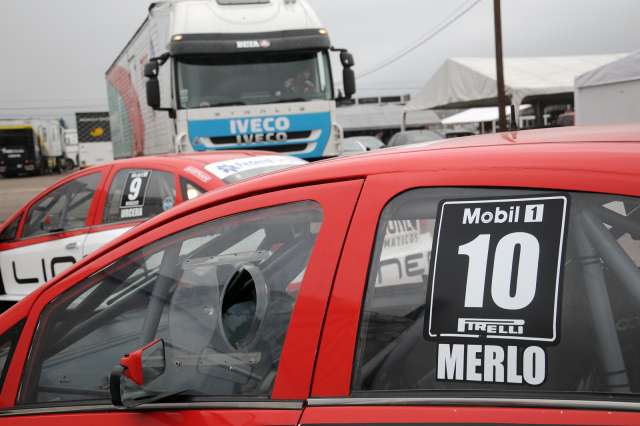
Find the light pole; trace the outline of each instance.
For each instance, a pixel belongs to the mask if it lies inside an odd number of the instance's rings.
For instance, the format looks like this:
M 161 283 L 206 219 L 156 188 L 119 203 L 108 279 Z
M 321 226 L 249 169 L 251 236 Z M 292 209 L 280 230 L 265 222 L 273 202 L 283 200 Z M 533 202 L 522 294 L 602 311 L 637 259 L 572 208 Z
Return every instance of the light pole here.
M 506 112 L 506 100 L 504 80 L 503 67 L 502 44 L 501 17 L 501 9 L 500 0 L 494 0 L 494 23 L 495 45 L 496 64 L 497 82 L 498 107 L 499 111 L 499 131 L 507 131 Z

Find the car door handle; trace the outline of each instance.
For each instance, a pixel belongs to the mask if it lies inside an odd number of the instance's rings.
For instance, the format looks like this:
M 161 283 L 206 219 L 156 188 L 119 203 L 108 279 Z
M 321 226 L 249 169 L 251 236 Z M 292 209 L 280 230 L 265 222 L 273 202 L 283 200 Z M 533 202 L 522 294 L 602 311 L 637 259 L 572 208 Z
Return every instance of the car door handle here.
M 73 250 L 78 248 L 78 243 L 76 242 L 73 242 L 66 244 L 65 248 L 68 250 Z

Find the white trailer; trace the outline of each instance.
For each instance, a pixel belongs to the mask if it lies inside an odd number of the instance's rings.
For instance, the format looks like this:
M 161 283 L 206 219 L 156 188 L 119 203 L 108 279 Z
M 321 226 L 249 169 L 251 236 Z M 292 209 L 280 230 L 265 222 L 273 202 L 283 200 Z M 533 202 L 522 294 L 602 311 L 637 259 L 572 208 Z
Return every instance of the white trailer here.
M 65 169 L 69 170 L 79 166 L 79 155 L 78 138 L 78 134 L 76 129 L 63 129 L 64 145 Z
M 631 123 L 640 122 L 640 50 L 629 55 L 581 75 L 575 79 L 575 101 L 576 125 L 593 125 Z
M 152 4 L 146 19 L 106 73 L 114 156 L 118 158 L 161 153 L 253 148 L 271 150 L 311 159 L 339 155 L 342 131 L 335 118 L 336 101 L 350 97 L 355 91 L 352 55 L 345 50 L 332 48 L 328 33 L 306 0 L 173 0 Z M 331 51 L 339 55 L 343 68 L 343 97 L 335 88 L 331 65 Z

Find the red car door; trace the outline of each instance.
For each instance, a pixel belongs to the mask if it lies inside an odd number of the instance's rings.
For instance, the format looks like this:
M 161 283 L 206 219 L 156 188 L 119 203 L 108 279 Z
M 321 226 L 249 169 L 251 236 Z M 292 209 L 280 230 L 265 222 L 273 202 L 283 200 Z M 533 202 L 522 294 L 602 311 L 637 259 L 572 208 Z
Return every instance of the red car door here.
M 636 286 L 640 279 L 640 224 L 636 209 L 640 207 L 640 199 L 630 177 L 626 182 L 618 176 L 582 175 L 592 193 L 563 190 L 563 185 L 577 190 L 571 173 L 558 172 L 553 182 L 541 170 L 497 171 L 476 175 L 474 180 L 453 170 L 424 173 L 377 175 L 367 179 L 355 213 L 337 273 L 321 341 L 311 394 L 300 424 L 502 424 L 639 425 L 640 368 L 638 346 L 640 331 L 634 324 L 640 304 Z
M 283 190 L 241 199 L 183 216 L 134 238 L 87 263 L 39 295 L 29 310 L 24 303 L 10 312 L 13 324 L 4 324 L 0 332 L 0 351 L 6 346 L 12 355 L 4 372 L 0 402 L 0 425 L 89 423 L 134 425 L 143 424 L 297 424 L 309 392 L 320 333 L 342 245 L 363 182 L 359 179 Z M 160 390 L 164 397 L 129 412 L 112 406 L 108 376 L 124 354 L 159 339 L 164 343 L 163 368 L 158 380 L 137 388 L 123 388 L 123 399 Z M 22 335 L 18 343 L 9 344 L 17 329 L 22 326 Z M 19 318 L 29 311 L 23 326 Z
M 84 243 L 93 221 L 93 216 L 98 203 L 100 192 L 110 166 L 91 169 L 68 178 L 46 191 L 26 206 L 19 226 L 13 240 L 0 242 L 0 268 L 1 280 L 8 300 L 16 301 L 81 259 Z

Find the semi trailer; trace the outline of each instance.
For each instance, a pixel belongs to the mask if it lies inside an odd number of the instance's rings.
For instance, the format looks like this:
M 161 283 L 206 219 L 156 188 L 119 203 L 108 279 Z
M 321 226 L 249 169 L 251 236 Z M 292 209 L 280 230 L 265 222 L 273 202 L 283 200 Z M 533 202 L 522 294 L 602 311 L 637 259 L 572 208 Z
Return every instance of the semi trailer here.
M 63 168 L 65 163 L 63 126 L 59 120 L 23 119 L 0 120 L 0 174 L 4 176 L 11 176 L 27 174 L 31 175 L 58 172 Z

